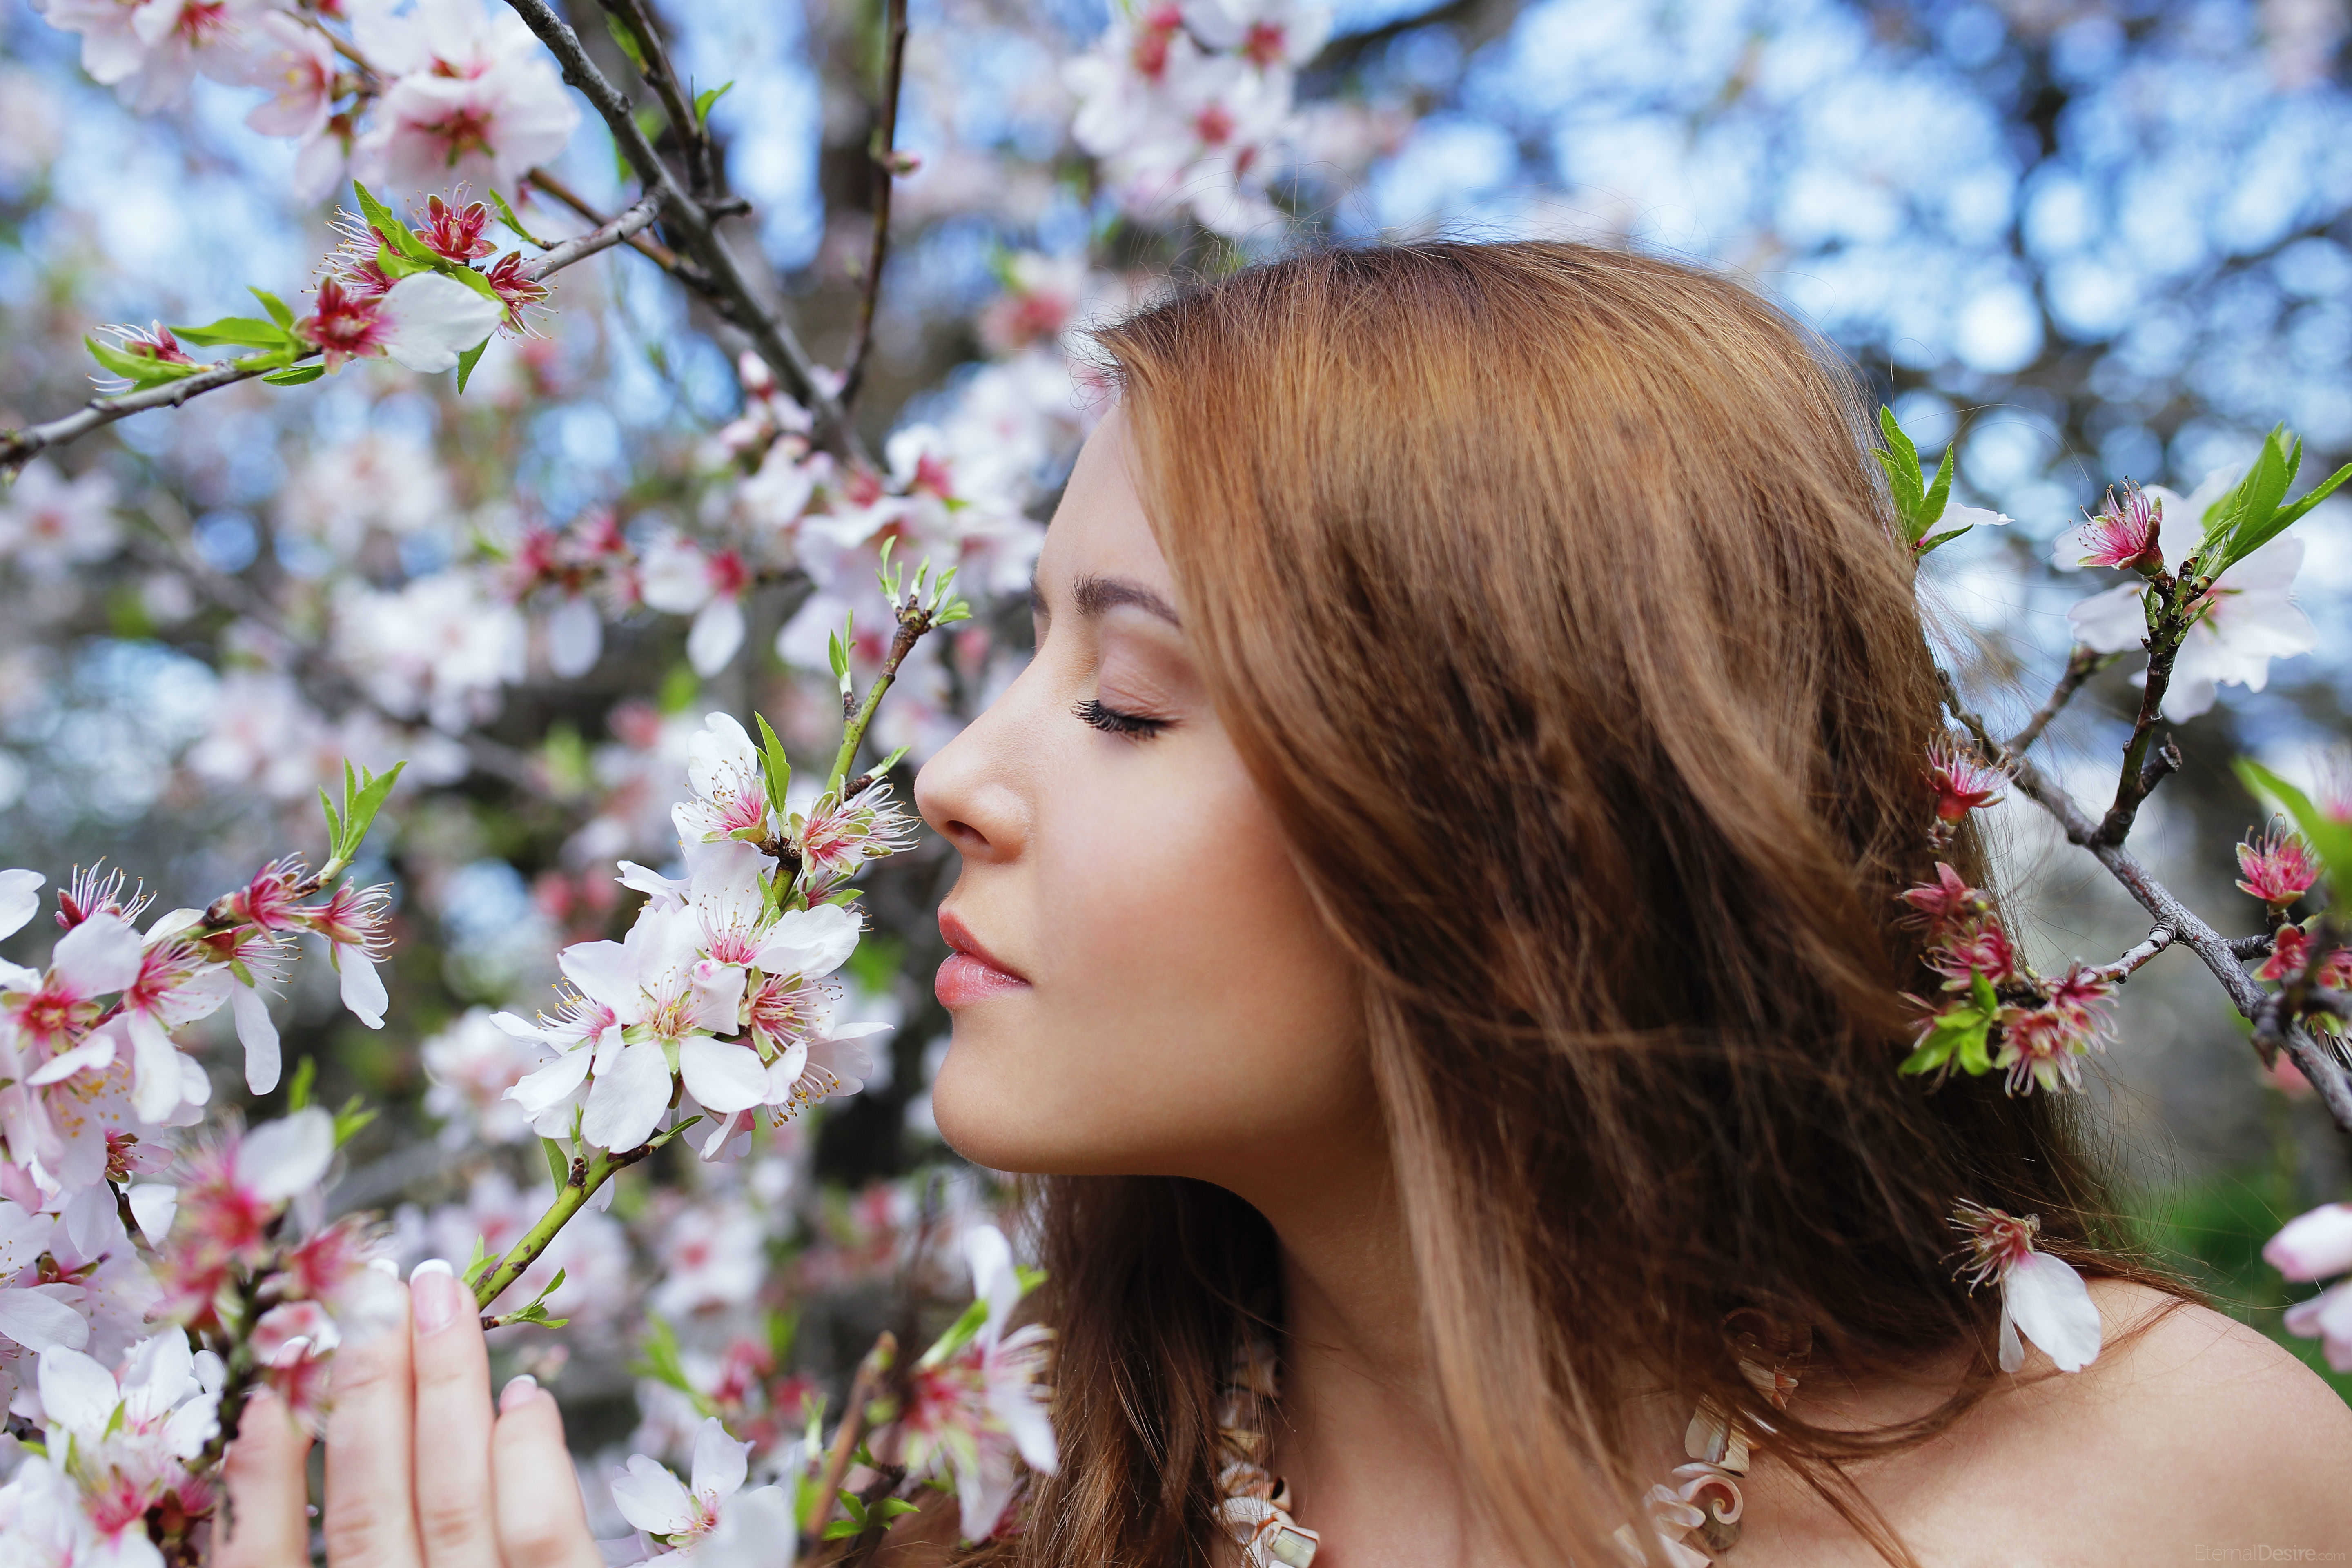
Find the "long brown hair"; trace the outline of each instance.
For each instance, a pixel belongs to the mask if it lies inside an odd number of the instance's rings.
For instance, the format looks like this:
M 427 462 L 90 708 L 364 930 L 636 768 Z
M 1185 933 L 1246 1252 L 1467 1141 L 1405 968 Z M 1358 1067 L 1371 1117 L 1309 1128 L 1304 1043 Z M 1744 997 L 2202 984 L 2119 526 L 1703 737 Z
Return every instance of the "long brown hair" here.
M 1627 1398 L 1658 1387 L 1770 1424 L 1773 1446 L 1893 1563 L 1913 1559 L 1842 1472 L 1839 1461 L 1916 1445 L 1968 1410 L 1990 1387 L 1996 1294 L 1955 1281 L 1948 1217 L 1959 1197 L 2041 1216 L 2044 1245 L 2082 1268 L 2186 1292 L 2124 1245 L 2069 1101 L 2004 1094 L 1998 1076 L 1927 1086 L 1896 1073 L 1915 1020 L 1900 994 L 1933 988 L 1896 893 L 1933 874 L 1921 756 L 1940 723 L 1937 679 L 1852 371 L 1811 334 L 1734 281 L 1639 254 L 1536 242 L 1318 250 L 1192 286 L 1100 332 L 1136 438 L 1140 487 L 1223 722 L 1285 827 L 1325 919 L 1362 965 L 1367 1027 L 1452 1455 L 1481 1513 L 1527 1562 L 1614 1563 L 1608 1538 L 1652 1481 L 1625 1460 Z M 1080 1177 L 1039 1184 L 1045 1319 L 1056 1327 L 1060 1474 L 1033 1480 L 1024 1530 L 986 1555 L 1034 1568 L 1206 1563 L 1215 1494 L 1214 1390 L 1248 1318 L 1276 1287 L 1277 1244 L 1265 1220 L 1231 1194 L 1184 1179 Z M 1929 1415 L 1870 1433 L 1821 1429 L 1760 1403 L 1721 1327 L 1741 1307 L 1811 1328 L 1813 1363 L 1867 1378 L 1973 1345 L 1973 1370 Z M 1943 855 L 1982 886 L 1981 852 L 1967 835 Z

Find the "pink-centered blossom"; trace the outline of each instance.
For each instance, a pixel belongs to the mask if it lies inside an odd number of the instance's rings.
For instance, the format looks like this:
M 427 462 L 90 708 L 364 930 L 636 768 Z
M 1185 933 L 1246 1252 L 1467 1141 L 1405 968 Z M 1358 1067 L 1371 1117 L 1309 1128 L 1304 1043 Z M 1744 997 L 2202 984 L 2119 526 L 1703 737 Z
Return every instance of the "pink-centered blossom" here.
M 690 1482 L 682 1483 L 673 1473 L 645 1455 L 634 1455 L 611 1484 L 614 1505 L 628 1522 L 666 1549 L 658 1557 L 690 1561 L 699 1568 L 770 1568 L 796 1535 L 793 1507 L 782 1487 L 772 1485 L 745 1489 L 750 1444 L 734 1441 L 715 1416 L 705 1421 L 695 1440 Z
M 341 996 L 348 1010 L 370 1029 L 380 1029 L 390 1000 L 376 968 L 390 945 L 387 926 L 391 897 L 388 884 L 361 889 L 347 881 L 336 887 L 325 904 L 311 909 L 305 923 L 330 944 L 331 961 L 339 976 Z
M 992 1226 L 976 1226 L 965 1233 L 965 1252 L 983 1318 L 960 1345 L 952 1330 L 914 1368 L 904 1416 L 902 1458 L 911 1475 L 944 1475 L 952 1480 L 960 1503 L 963 1535 L 982 1542 L 996 1533 L 1015 1488 L 1017 1459 L 1041 1474 L 1053 1474 L 1058 1468 L 1058 1447 L 1048 1415 L 1048 1391 L 1041 1384 L 1049 1357 L 1050 1331 L 1034 1323 L 1007 1332 L 1009 1318 L 1025 1290 L 1004 1236 Z
M 2265 688 L 2270 660 L 2305 653 L 2316 645 L 2316 631 L 2294 597 L 2293 585 L 2305 556 L 2305 540 L 2292 532 L 2276 537 L 2225 571 L 2197 602 L 2198 618 L 2182 639 L 2161 706 L 2165 717 L 2177 722 L 2209 710 L 2221 684 L 2241 684 L 2256 692 Z M 2119 653 L 2144 646 L 2147 634 L 2144 600 L 2149 586 L 2137 579 L 2075 604 L 2068 612 L 2077 642 L 2099 653 Z M 2243 470 L 2216 470 L 2187 499 L 2154 485 L 2144 491 L 2168 523 L 2158 541 L 2166 570 L 2177 573 L 2200 542 L 2208 512 L 2240 479 Z
M 383 355 L 416 373 L 432 374 L 455 368 L 461 353 L 486 340 L 505 317 L 501 302 L 445 274 L 436 271 L 415 273 L 394 282 L 380 298 L 364 298 L 351 292 L 335 276 L 320 279 L 314 312 L 297 323 L 297 331 L 322 353 L 331 373 L 352 358 Z
M 2024 1363 L 2020 1334 L 2043 1351 L 2063 1372 L 2077 1372 L 2095 1359 L 2102 1342 L 2102 1327 L 2098 1310 L 2079 1274 L 2063 1260 L 2035 1247 L 2041 1224 L 2037 1215 L 2018 1216 L 1964 1199 L 1957 1206 L 1949 1223 L 1968 1238 L 1963 1267 L 1971 1289 L 1997 1279 L 2002 1295 L 1999 1357 L 2002 1371 L 2014 1373 Z
M 48 1461 L 73 1482 L 97 1540 L 89 1562 L 104 1568 L 163 1568 L 163 1560 L 147 1535 L 148 1510 L 171 1506 L 200 1518 L 215 1501 L 210 1481 L 188 1468 L 218 1429 L 217 1401 L 222 1368 L 208 1352 L 199 1360 L 180 1331 L 168 1329 L 133 1346 L 115 1372 L 79 1351 L 59 1345 L 41 1352 L 37 1382 Z
M 1936 796 L 1937 820 L 1947 825 L 1958 823 L 1968 813 L 2000 802 L 2008 774 L 1979 761 L 1974 753 L 1948 736 L 1940 736 L 1929 743 L 1924 776 Z
M 900 853 L 913 845 L 915 822 L 896 801 L 890 781 L 879 780 L 845 803 L 827 795 L 815 803 L 794 837 L 802 858 L 802 879 L 814 893 L 855 876 L 868 862 Z
M 646 549 L 641 566 L 641 592 L 645 604 L 667 613 L 693 616 L 686 646 L 689 661 L 698 675 L 712 676 L 730 662 L 742 643 L 745 626 L 742 599 L 752 579 L 741 554 L 730 548 L 707 552 L 690 541 L 666 535 Z
M 360 177 L 408 191 L 464 183 L 511 191 L 526 171 L 560 154 L 578 123 L 578 113 L 550 59 L 518 16 L 503 9 L 490 10 L 472 0 L 425 0 L 399 15 L 372 11 L 354 18 L 354 35 L 380 68 L 394 76 L 352 154 Z
M 2273 826 L 2260 841 L 2248 837 L 2235 847 L 2241 876 L 2235 886 L 2263 901 L 2275 915 L 2294 902 L 2318 880 L 2321 868 L 2300 834 Z
M 247 113 L 247 126 L 262 134 L 291 140 L 297 144 L 291 192 L 299 201 L 310 202 L 323 198 L 341 182 L 351 135 L 349 116 L 337 116 L 332 109 L 340 89 L 338 57 L 323 30 L 290 14 L 272 11 L 259 18 L 249 37 L 243 80 L 272 95 Z
M 2289 922 L 2281 924 L 2273 934 L 2273 951 L 2255 973 L 2257 978 L 2282 982 L 2302 973 L 2311 961 L 2310 937 L 2305 926 Z M 2340 947 L 2331 950 L 2322 961 L 2315 979 L 2320 985 L 2332 989 L 2352 989 L 2352 949 Z
M 724 1113 L 758 1103 L 767 1086 L 756 1055 L 741 1043 L 716 1038 L 717 1032 L 736 1033 L 745 972 L 705 959 L 699 949 L 699 924 L 686 911 L 647 908 L 622 942 L 600 942 L 567 947 L 558 959 L 564 973 L 584 996 L 611 1009 L 620 1027 L 617 1047 L 608 1033 L 590 1063 L 592 1081 L 583 1110 L 580 1136 L 598 1148 L 633 1149 L 649 1138 L 670 1102 L 673 1068 L 699 1103 Z
M 2157 486 L 2152 491 L 2126 482 L 2120 496 L 2111 489 L 2100 510 L 2059 537 L 2053 550 L 2053 562 L 2062 568 L 2083 566 L 2113 567 L 2149 574 L 2165 569 L 2160 542 L 2165 498 L 2170 493 Z
M 774 826 L 765 789 L 760 752 L 740 723 L 728 713 L 713 711 L 706 716 L 703 728 L 688 743 L 687 765 L 690 797 L 671 808 L 679 838 L 688 845 L 738 837 L 765 837 Z
M 1192 33 L 1211 48 L 1233 51 L 1262 70 L 1292 69 L 1306 64 L 1320 52 L 1331 31 L 1331 7 L 1307 0 L 1184 0 L 1181 18 Z

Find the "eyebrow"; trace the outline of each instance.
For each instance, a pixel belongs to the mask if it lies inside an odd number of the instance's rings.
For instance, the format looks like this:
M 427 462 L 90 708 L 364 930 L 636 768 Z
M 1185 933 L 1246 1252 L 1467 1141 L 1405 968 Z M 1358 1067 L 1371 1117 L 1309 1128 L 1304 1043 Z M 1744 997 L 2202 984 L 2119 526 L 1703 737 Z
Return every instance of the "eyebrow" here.
M 1175 609 L 1165 598 L 1149 587 L 1129 579 L 1089 574 L 1077 580 L 1073 595 L 1076 607 L 1082 616 L 1097 616 L 1118 605 L 1132 605 L 1149 613 L 1181 629 L 1181 620 Z M 1042 592 L 1033 580 L 1029 595 L 1032 613 L 1042 617 L 1050 616 Z

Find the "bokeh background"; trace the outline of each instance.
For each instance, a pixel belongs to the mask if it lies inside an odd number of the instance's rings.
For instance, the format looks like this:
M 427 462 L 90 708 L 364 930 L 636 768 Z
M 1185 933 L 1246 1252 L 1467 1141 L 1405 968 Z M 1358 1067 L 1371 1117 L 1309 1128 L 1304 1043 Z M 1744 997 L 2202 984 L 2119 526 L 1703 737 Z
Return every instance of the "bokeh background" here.
M 2313 473 L 2352 457 L 2352 123 L 2346 0 L 1865 5 L 1830 0 L 1341 3 L 1328 44 L 1298 69 L 1266 226 L 1223 234 L 1183 207 L 1134 212 L 1070 128 L 1078 100 L 1065 72 L 1114 18 L 1086 0 L 916 0 L 898 144 L 921 163 L 901 184 L 865 424 L 873 442 L 919 422 L 1018 445 L 1013 503 L 1041 522 L 1088 416 L 1057 339 L 1177 273 L 1211 272 L 1302 239 L 1541 235 L 1647 247 L 1733 268 L 1835 340 L 1929 457 L 1956 442 L 1962 498 L 2011 514 L 1930 557 L 1922 584 L 1969 685 L 2012 724 L 2038 703 L 2066 656 L 2066 606 L 2099 585 L 2049 569 L 2050 541 L 2122 478 L 2189 488 L 2284 421 L 2309 443 Z M 585 674 L 551 673 L 543 605 L 498 599 L 499 552 L 528 526 L 709 524 L 713 437 L 742 407 L 728 332 L 642 259 L 621 251 L 562 275 L 542 339 L 494 344 L 468 393 L 376 363 L 289 394 L 252 386 L 120 425 L 57 455 L 59 476 L 105 475 L 112 531 L 68 559 L 0 542 L 0 865 L 122 864 L 175 902 L 202 901 L 284 847 L 317 847 L 312 787 L 345 759 L 412 762 L 368 867 L 401 900 L 389 1026 L 371 1033 L 338 1009 L 322 965 L 310 965 L 281 1016 L 290 1058 L 313 1057 L 323 1093 L 378 1104 L 333 1201 L 389 1209 L 412 1256 L 498 1241 L 541 1176 L 494 1099 L 508 1063 L 485 1011 L 546 1003 L 557 948 L 625 924 L 612 858 L 662 856 L 687 735 L 707 709 L 768 712 L 811 755 L 822 743 L 824 687 L 774 646 L 803 609 L 805 582 L 758 586 L 742 653 L 714 673 L 692 668 L 680 616 L 616 611 Z M 680 1423 L 695 1399 L 750 1399 L 788 1433 L 799 1395 L 853 1358 L 924 1221 L 990 1200 L 938 1142 L 924 1090 L 945 1047 L 928 913 L 953 863 L 933 845 L 877 876 L 855 1005 L 899 1025 L 879 1078 L 734 1168 L 676 1167 L 638 1184 L 572 1249 L 572 1338 L 512 1336 L 502 1355 L 555 1376 L 579 1420 L 613 1437 Z M 100 323 L 236 314 L 247 284 L 299 296 L 331 242 L 325 205 L 292 198 L 290 146 L 246 129 L 254 91 L 201 79 L 184 106 L 136 114 L 81 71 L 76 42 L 20 0 L 0 0 L 0 425 L 59 414 L 89 395 L 80 338 Z M 2254 1251 L 2282 1219 L 2347 1188 L 2344 1142 L 2306 1093 L 2262 1073 L 2221 994 L 2184 952 L 2137 975 L 2088 1099 L 2147 1237 L 2271 1332 L 2288 1292 Z M 848 338 L 868 234 L 879 5 L 668 0 L 657 9 L 683 70 L 731 89 L 712 112 L 730 184 L 755 204 L 735 237 L 763 254 L 803 338 L 832 363 Z M 2321 642 L 2177 731 L 2188 764 L 2143 815 L 2136 843 L 2172 884 L 2231 933 L 2257 930 L 2260 908 L 2232 889 L 2231 847 L 2259 815 L 2227 771 L 2240 751 L 2302 773 L 2312 748 L 2344 737 L 2352 676 L 2352 507 L 2315 512 L 2297 591 Z M 2024 805 L 1994 819 L 2035 958 L 2110 960 L 2147 931 L 2137 907 Z M 931 671 L 901 726 L 919 760 L 1018 663 L 1026 616 L 988 599 L 982 631 Z M 2124 668 L 2097 679 L 2046 742 L 2055 771 L 2086 797 L 2106 786 L 2136 692 Z M 610 139 L 588 116 L 552 170 L 604 212 L 625 200 Z M 681 1344 L 693 1394 L 663 1383 L 652 1320 Z M 586 0 L 570 8 L 608 70 L 627 74 Z M 225 1017 L 214 1060 L 223 1097 L 240 1096 Z

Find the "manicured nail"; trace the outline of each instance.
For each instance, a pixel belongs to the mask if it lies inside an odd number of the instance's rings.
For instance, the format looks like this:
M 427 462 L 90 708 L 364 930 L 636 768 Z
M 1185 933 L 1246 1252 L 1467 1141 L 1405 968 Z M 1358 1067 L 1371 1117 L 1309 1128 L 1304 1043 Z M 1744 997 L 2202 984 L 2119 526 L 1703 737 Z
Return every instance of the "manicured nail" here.
M 407 1302 L 396 1268 L 380 1269 L 373 1266 L 352 1276 L 336 1307 L 335 1319 L 341 1336 L 341 1350 L 356 1350 L 393 1331 L 407 1333 Z
M 502 1389 L 499 1399 L 499 1409 L 501 1413 L 510 1412 L 537 1395 L 538 1385 L 533 1375 L 526 1373 L 515 1377 Z
M 367 1268 L 396 1281 L 400 1277 L 398 1262 L 391 1258 L 379 1257 L 370 1259 L 367 1263 Z
M 438 1258 L 423 1261 L 412 1270 L 409 1281 L 414 1319 L 419 1333 L 429 1334 L 439 1331 L 456 1321 L 459 1310 L 459 1289 L 451 1263 Z

